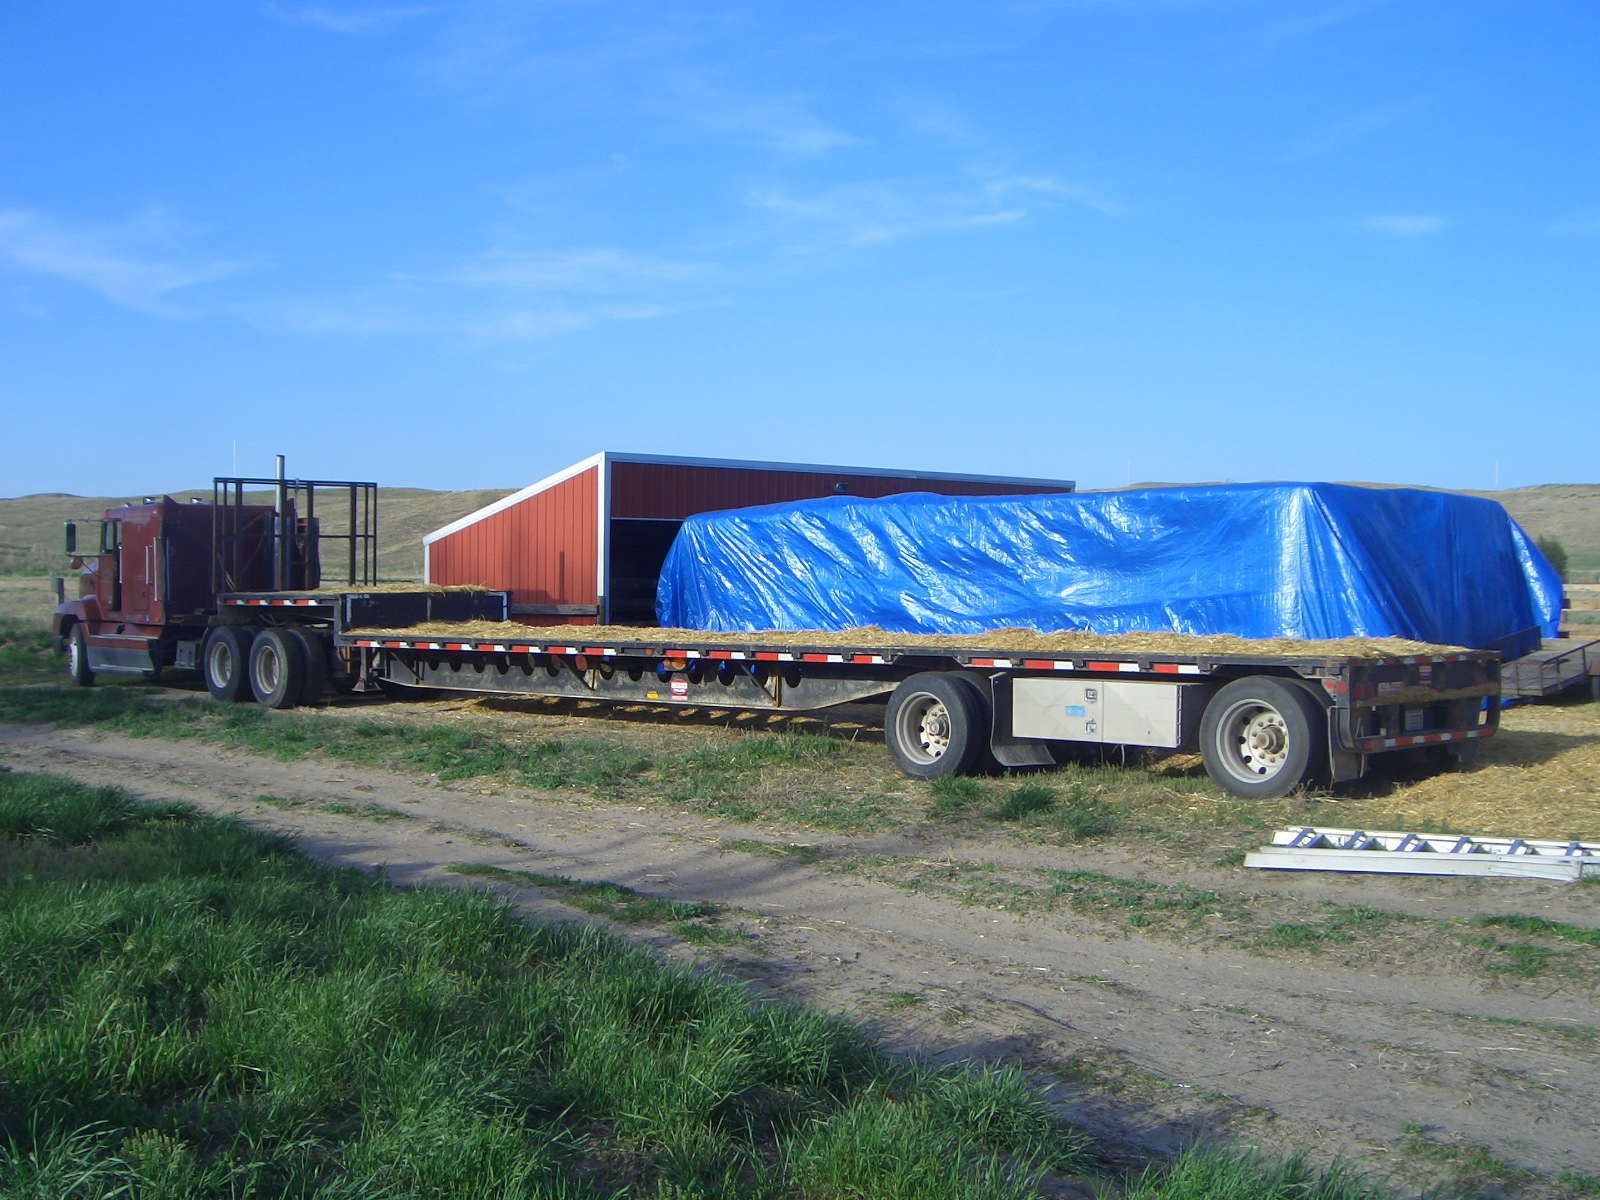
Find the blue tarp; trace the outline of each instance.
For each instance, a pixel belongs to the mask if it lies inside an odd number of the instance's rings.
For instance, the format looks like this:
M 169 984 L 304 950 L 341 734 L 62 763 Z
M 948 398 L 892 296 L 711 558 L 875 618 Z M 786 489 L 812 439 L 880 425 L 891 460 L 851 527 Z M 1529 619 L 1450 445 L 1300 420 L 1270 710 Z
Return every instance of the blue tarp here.
M 693 516 L 685 521 L 663 565 L 656 610 L 661 625 L 721 632 L 879 627 L 890 632 L 964 634 L 1010 626 L 1113 634 L 1142 631 L 1315 639 L 1394 636 L 1428 643 L 1499 649 L 1510 658 L 1536 647 L 1540 636 L 1554 636 L 1560 610 L 1560 578 L 1530 539 L 1496 502 L 1448 493 L 1314 483 L 1205 486 L 1039 496 L 956 498 L 916 493 L 875 500 L 841 496 Z

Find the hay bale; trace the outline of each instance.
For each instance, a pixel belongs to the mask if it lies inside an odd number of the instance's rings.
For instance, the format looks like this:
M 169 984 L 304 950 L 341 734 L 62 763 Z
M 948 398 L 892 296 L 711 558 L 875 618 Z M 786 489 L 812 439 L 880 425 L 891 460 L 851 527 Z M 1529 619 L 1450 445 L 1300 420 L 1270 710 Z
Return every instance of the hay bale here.
M 1334 657 L 1376 658 L 1461 651 L 1460 647 L 1443 647 L 1394 638 L 1352 638 L 1322 641 L 1287 639 L 1249 639 L 1226 635 L 1189 635 L 1168 633 L 1092 634 L 1080 632 L 1041 633 L 1030 629 L 1008 628 L 970 635 L 892 634 L 872 626 L 842 631 L 750 631 L 723 633 L 650 627 L 576 625 L 530 626 L 514 622 L 427 623 L 399 629 L 369 631 L 375 636 L 441 639 L 490 639 L 590 645 L 643 644 L 660 649 L 743 646 L 837 649 L 868 647 L 914 653 L 945 650 L 992 651 L 1003 654 L 1091 654 L 1119 657 L 1158 655 L 1189 657 L 1228 655 L 1285 656 L 1315 659 Z

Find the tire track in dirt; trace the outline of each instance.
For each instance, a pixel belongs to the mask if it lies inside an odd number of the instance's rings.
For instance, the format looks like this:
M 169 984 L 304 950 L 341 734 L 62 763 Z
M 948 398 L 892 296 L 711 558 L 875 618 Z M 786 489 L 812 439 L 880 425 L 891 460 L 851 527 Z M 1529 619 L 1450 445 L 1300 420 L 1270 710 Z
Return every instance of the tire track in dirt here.
M 87 782 L 120 784 L 146 800 L 179 800 L 287 836 L 324 861 L 386 871 L 395 882 L 474 886 L 445 868 L 461 862 L 621 883 L 649 895 L 722 904 L 753 912 L 754 951 L 726 956 L 729 968 L 769 990 L 865 1019 L 895 1048 L 946 1057 L 1008 1058 L 1058 1080 L 1056 1094 L 1068 1118 L 1122 1147 L 1166 1151 L 1197 1137 L 1237 1135 L 1282 1151 L 1300 1145 L 1321 1158 L 1340 1154 L 1380 1173 L 1403 1166 L 1397 1144 L 1402 1123 L 1421 1125 L 1436 1139 L 1481 1145 L 1506 1162 L 1548 1174 L 1600 1169 L 1595 996 L 1540 981 L 1492 986 L 1441 951 L 1437 961 L 1364 969 L 1316 958 L 1263 958 L 1225 947 L 1158 940 L 1061 913 L 1016 916 L 829 872 L 822 864 L 728 849 L 727 838 L 789 840 L 796 830 L 761 830 L 716 819 L 513 790 L 493 794 L 316 758 L 287 762 L 211 746 L 34 727 L 0 727 L 0 761 L 16 769 L 51 771 Z M 1401 909 L 1535 911 L 1593 924 L 1595 890 L 1497 880 L 1489 892 L 1451 880 L 1431 889 L 1416 880 L 1311 879 L 1304 893 Z M 1022 869 L 1038 863 L 1136 876 L 1141 865 L 1120 850 L 1064 852 L 993 842 L 981 846 L 982 858 Z M 973 852 L 915 831 L 851 842 L 802 833 L 800 840 L 932 857 Z M 502 887 L 527 913 L 545 919 L 574 919 L 573 910 L 531 888 Z M 376 823 L 317 810 L 324 803 L 384 806 L 413 819 Z M 1184 882 L 1243 890 L 1263 886 L 1197 868 Z M 284 810 L 257 801 L 262 794 L 306 798 L 312 804 Z M 690 952 L 662 933 L 644 937 L 675 955 Z M 1571 1029 L 1568 1038 L 1524 1021 Z

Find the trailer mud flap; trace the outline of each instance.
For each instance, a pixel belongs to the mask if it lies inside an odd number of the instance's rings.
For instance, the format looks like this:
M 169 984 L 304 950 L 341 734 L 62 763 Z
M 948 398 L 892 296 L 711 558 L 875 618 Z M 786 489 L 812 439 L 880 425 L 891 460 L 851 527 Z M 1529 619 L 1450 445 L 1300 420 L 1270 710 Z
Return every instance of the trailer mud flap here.
M 1002 767 L 1011 768 L 1054 765 L 1055 759 L 1047 743 L 1039 740 L 1020 738 L 1013 735 L 1013 714 L 1012 681 L 1008 676 L 995 679 L 978 676 L 970 676 L 986 694 L 992 715 L 990 739 L 990 748 L 994 758 Z

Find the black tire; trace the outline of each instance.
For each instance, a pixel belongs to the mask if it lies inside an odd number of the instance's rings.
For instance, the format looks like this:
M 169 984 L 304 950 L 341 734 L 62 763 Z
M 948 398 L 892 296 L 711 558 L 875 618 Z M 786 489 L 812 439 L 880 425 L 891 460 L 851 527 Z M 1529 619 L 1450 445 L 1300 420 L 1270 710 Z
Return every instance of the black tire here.
M 253 634 L 250 629 L 232 626 L 220 626 L 210 629 L 204 641 L 201 654 L 201 670 L 208 692 L 215 699 L 225 703 L 249 701 L 252 697 L 248 676 L 248 663 Z
M 988 722 L 983 719 L 984 702 L 975 686 L 957 676 L 931 672 L 911 676 L 897 687 L 888 702 L 885 715 L 885 740 L 896 766 L 912 778 L 931 779 L 968 772 L 987 747 Z
M 249 681 L 258 703 L 272 709 L 291 709 L 298 703 L 304 689 L 307 670 L 305 651 L 299 639 L 289 629 L 271 628 L 261 632 L 252 644 L 249 659 Z
M 94 686 L 96 681 L 95 675 L 90 667 L 86 637 L 81 624 L 73 624 L 67 646 L 69 674 L 75 685 L 82 687 Z
M 1208 775 L 1227 792 L 1243 798 L 1268 798 L 1284 796 L 1321 772 L 1326 761 L 1328 732 L 1326 710 L 1302 688 L 1293 683 L 1271 677 L 1257 676 L 1233 681 L 1220 689 L 1208 704 L 1202 716 L 1200 731 L 1201 753 Z
M 331 643 L 325 634 L 318 630 L 294 628 L 288 631 L 300 643 L 306 664 L 305 676 L 298 703 L 313 707 L 321 703 L 329 690 L 329 662 Z

